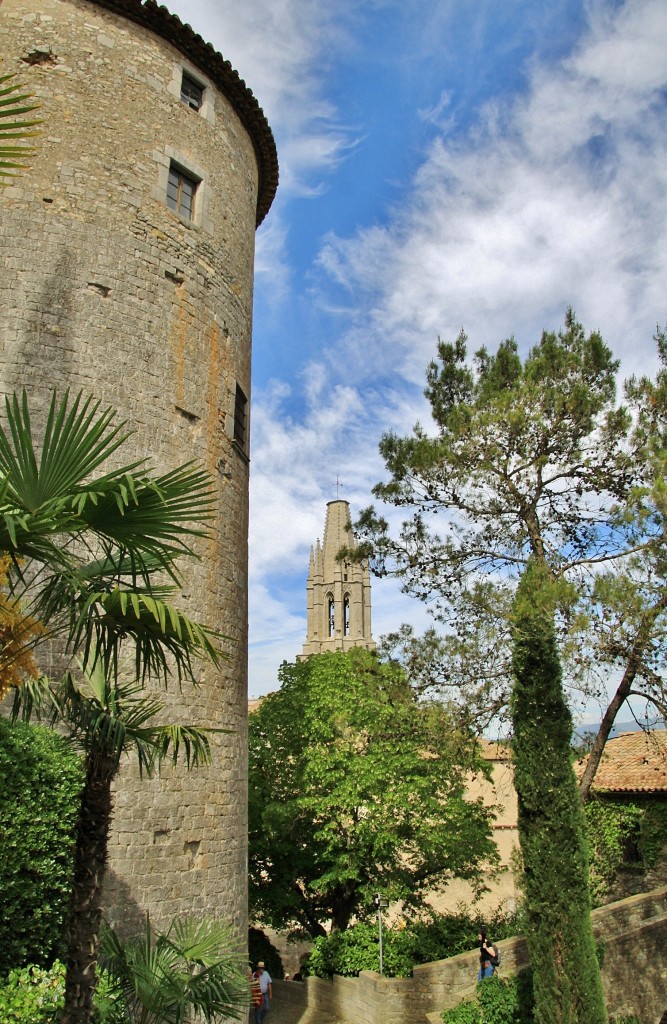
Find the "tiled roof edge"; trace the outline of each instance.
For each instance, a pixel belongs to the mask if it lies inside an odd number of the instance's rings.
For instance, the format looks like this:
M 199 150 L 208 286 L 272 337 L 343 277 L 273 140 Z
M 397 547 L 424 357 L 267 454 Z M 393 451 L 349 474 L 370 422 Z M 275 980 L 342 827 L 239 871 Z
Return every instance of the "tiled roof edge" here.
M 189 26 L 153 0 L 88 0 L 87 1 L 134 22 L 151 31 L 170 43 L 210 78 L 231 103 L 247 131 L 253 144 L 258 164 L 259 178 L 256 225 L 261 224 L 271 205 L 278 186 L 278 162 L 275 141 L 266 117 L 256 98 L 227 60 Z
M 607 796 L 616 794 L 631 795 L 635 794 L 640 795 L 644 795 L 659 794 L 664 796 L 667 791 L 667 786 L 650 787 L 648 786 L 608 786 L 596 787 L 593 781 L 592 791 L 593 795 L 598 795 Z

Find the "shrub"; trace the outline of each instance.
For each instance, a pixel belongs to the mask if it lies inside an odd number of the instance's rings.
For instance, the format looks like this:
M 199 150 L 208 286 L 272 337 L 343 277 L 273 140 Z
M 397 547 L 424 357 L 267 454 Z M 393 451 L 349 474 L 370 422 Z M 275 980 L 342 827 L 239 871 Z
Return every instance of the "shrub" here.
M 400 926 L 383 928 L 383 973 L 390 977 L 409 977 L 414 966 L 446 958 L 475 948 L 480 927 L 486 928 L 494 941 L 516 934 L 519 929 L 517 915 L 509 915 L 499 912 L 482 923 L 468 909 L 456 914 L 438 914 L 406 920 Z M 308 962 L 308 971 L 321 977 L 329 977 L 333 975 L 355 976 L 362 970 L 379 970 L 379 941 L 377 924 L 373 920 L 359 923 L 344 931 L 334 933 L 316 940 Z
M 6 1024 L 51 1024 L 57 1020 L 57 1014 L 64 1004 L 65 966 L 57 960 L 49 971 L 36 966 L 25 967 L 10 972 L 5 982 L 0 987 L 0 1019 Z
M 3 911 L 0 917 L 0 978 L 12 969 L 31 964 L 47 967 L 63 949 L 72 873 L 73 838 L 82 779 L 81 763 L 62 738 L 47 728 L 16 723 L 12 725 L 0 717 L 0 833 L 3 837 L 0 865 L 0 889 L 3 899 Z
M 444 1024 L 533 1024 L 532 987 L 532 978 L 529 971 L 524 971 L 519 976 L 505 979 L 495 975 L 480 982 L 477 987 L 476 1001 L 465 1000 L 454 1009 L 444 1011 L 441 1016 Z
M 334 974 L 350 977 L 358 975 L 361 970 L 379 971 L 379 942 L 377 925 L 369 922 L 360 922 L 350 928 L 316 939 L 308 961 L 308 972 L 320 977 L 330 977 Z M 414 964 L 411 954 L 411 941 L 405 930 L 383 928 L 383 973 L 390 977 L 406 977 L 410 975 Z
M 50 968 L 46 970 L 34 965 L 11 971 L 5 981 L 0 986 L 0 1021 L 4 1024 L 57 1024 L 64 1004 L 65 980 L 65 966 L 57 959 Z M 118 1012 L 118 1004 L 108 977 L 104 972 L 100 972 L 98 985 L 95 995 L 95 1024 L 125 1024 L 127 1018 Z

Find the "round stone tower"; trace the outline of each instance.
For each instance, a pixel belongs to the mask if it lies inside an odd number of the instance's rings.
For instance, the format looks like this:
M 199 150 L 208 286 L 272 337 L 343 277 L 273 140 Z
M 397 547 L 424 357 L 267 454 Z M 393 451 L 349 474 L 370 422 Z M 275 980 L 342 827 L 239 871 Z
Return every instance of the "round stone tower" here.
M 217 489 L 217 516 L 210 539 L 199 546 L 200 562 L 187 565 L 187 591 L 180 600 L 190 614 L 232 638 L 230 661 L 219 670 L 202 666 L 199 687 L 167 693 L 171 719 L 232 730 L 215 738 L 214 765 L 191 773 L 164 771 L 159 779 L 139 781 L 132 768 L 123 769 L 117 789 L 106 900 L 112 919 L 132 924 L 149 908 L 156 925 L 188 910 L 231 918 L 241 931 L 246 923 L 246 794 L 248 445 L 254 231 L 270 207 L 277 184 L 277 159 L 271 131 L 254 97 L 229 64 L 186 25 L 149 0 L 3 0 L 0 18 L 2 73 L 15 72 L 38 100 L 43 124 L 30 170 L 1 192 L 0 394 L 27 387 L 33 405 L 46 409 L 51 390 L 89 393 L 112 407 L 135 433 L 122 450 L 123 462 L 148 456 L 155 472 L 164 472 L 194 458 L 210 470 Z

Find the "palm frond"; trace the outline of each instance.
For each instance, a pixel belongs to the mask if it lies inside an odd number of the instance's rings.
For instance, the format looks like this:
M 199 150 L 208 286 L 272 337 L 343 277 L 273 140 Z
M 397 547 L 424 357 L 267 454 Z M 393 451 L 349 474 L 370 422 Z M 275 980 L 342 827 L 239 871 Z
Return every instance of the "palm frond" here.
M 90 591 L 76 595 L 72 607 L 67 644 L 69 649 L 81 651 L 86 667 L 98 656 L 115 675 L 124 641 L 128 641 L 134 652 L 136 678 L 143 682 L 150 676 L 165 679 L 174 672 L 178 680 L 193 679 L 192 658 L 203 658 L 218 666 L 225 657 L 214 643 L 225 638 L 196 622 L 171 604 L 161 600 L 149 592 L 117 587 L 112 592 Z
M 158 934 L 153 940 L 147 916 L 146 930 L 143 936 L 131 942 L 121 942 L 111 928 L 104 926 L 101 942 L 101 962 L 122 989 L 131 1019 L 149 1024 L 180 1024 L 198 1012 L 206 1021 L 212 1022 L 227 1018 L 242 1019 L 249 1004 L 249 993 L 244 956 L 230 928 L 221 922 L 190 917 L 174 919 L 166 934 Z
M 75 517 L 76 513 L 72 498 L 73 494 L 88 492 L 85 482 L 116 450 L 129 437 L 129 432 L 123 432 L 124 424 L 112 424 L 116 413 L 109 407 L 100 411 L 101 403 L 90 398 L 84 400 L 80 392 L 70 404 L 68 391 L 58 403 L 56 392 L 52 394 L 40 454 L 36 451 L 27 396 L 25 389 L 20 399 L 16 394 L 6 397 L 7 430 L 0 426 L 0 475 L 5 485 L 3 504 L 29 514 L 37 513 L 46 507 L 55 519 L 54 530 L 59 530 L 61 518 Z M 90 487 L 91 492 L 103 493 L 142 463 L 138 461 L 96 479 Z
M 10 715 L 12 721 L 19 721 L 29 722 L 34 718 L 48 722 L 53 725 L 59 720 L 61 713 L 61 708 L 50 681 L 44 675 L 37 678 L 26 678 L 20 686 L 13 688 L 13 697 Z
M 84 663 L 90 667 L 92 650 L 116 676 L 122 648 L 134 645 L 136 678 L 143 682 L 150 676 L 193 679 L 192 659 L 205 658 L 219 666 L 222 656 L 216 644 L 224 638 L 177 610 L 168 599 L 174 591 L 163 586 L 166 579 L 179 586 L 176 560 L 183 555 L 196 557 L 190 541 L 208 534 L 207 522 L 213 511 L 213 489 L 207 473 L 191 463 L 152 479 L 143 471 L 143 462 L 134 462 L 93 479 L 95 473 L 129 436 L 122 423 L 114 424 L 114 412 L 89 398 L 52 395 L 41 443 L 35 442 L 27 393 L 6 398 L 6 428 L 0 427 L 0 551 L 7 551 L 13 563 L 8 579 L 10 594 L 26 602 L 26 611 L 47 625 L 52 635 L 63 635 L 67 650 L 83 654 Z
M 24 140 L 33 137 L 37 134 L 33 129 L 42 122 L 34 119 L 25 119 L 24 115 L 37 109 L 38 104 L 31 102 L 32 98 L 31 94 L 21 92 L 21 83 L 13 81 L 14 75 L 0 76 L 0 185 L 8 185 L 12 183 L 18 171 L 26 168 L 25 160 L 31 157 L 34 152 L 34 147 L 24 145 Z

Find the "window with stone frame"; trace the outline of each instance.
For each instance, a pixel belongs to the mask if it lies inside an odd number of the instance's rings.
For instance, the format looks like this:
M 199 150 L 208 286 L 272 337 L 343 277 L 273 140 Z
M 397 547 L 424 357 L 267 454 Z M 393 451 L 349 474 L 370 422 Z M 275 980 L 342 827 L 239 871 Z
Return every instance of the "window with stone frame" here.
M 195 111 L 199 111 L 203 105 L 204 87 L 187 73 L 183 70 L 181 85 L 180 98 L 183 103 Z
M 176 164 L 172 163 L 169 170 L 166 199 L 168 207 L 178 214 L 184 220 L 192 222 L 194 215 L 195 196 L 199 182 Z

